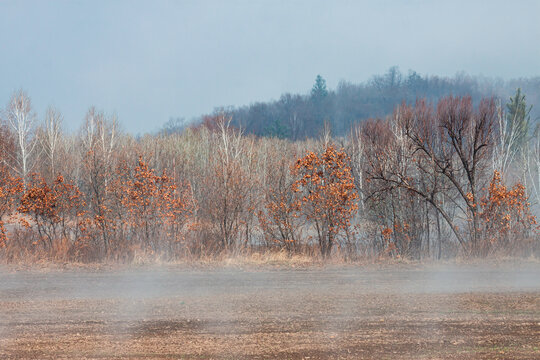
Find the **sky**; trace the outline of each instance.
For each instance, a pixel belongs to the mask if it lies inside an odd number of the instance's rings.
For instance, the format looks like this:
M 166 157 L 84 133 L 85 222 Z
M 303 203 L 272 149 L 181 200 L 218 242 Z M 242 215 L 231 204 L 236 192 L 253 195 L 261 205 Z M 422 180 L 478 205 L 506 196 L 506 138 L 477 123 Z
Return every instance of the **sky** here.
M 237 106 L 279 98 L 282 93 L 308 93 L 317 74 L 322 74 L 330 88 L 335 88 L 341 79 L 355 83 L 367 81 L 372 75 L 384 73 L 393 65 L 405 72 L 412 69 L 422 74 L 451 76 L 459 72 L 506 79 L 540 75 L 540 1 L 391 1 L 387 0 L 361 1 L 276 0 L 122 1 L 53 1 L 0 0 L 0 108 L 5 108 L 14 90 L 24 89 L 30 97 L 38 118 L 42 119 L 48 105 L 53 105 L 63 113 L 65 131 L 78 131 L 88 107 L 93 106 L 107 114 L 116 114 L 124 130 L 135 135 L 159 130 L 170 117 L 190 118 L 213 111 L 218 106 Z

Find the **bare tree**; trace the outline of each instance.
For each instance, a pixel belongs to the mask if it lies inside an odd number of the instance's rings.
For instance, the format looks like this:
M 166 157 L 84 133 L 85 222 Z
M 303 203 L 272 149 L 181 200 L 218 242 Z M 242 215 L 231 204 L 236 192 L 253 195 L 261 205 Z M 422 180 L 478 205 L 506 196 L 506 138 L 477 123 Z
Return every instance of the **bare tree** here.
M 439 130 L 439 140 L 435 142 L 428 140 L 437 138 L 427 136 L 436 129 L 424 127 L 425 121 L 417 121 L 421 118 L 413 115 L 404 120 L 407 136 L 412 142 L 416 152 L 421 152 L 431 159 L 434 166 L 434 170 L 446 178 L 453 186 L 466 206 L 466 210 L 472 221 L 471 238 L 473 252 L 478 244 L 479 226 L 479 193 L 483 172 L 487 167 L 493 145 L 493 133 L 496 129 L 496 108 L 494 99 L 483 99 L 475 112 L 470 97 L 448 97 L 439 101 L 436 114 L 435 123 Z
M 13 168 L 26 184 L 28 175 L 33 167 L 31 160 L 36 144 L 35 137 L 35 124 L 36 116 L 32 109 L 30 98 L 22 89 L 13 94 L 6 111 L 7 122 L 11 129 L 15 133 L 17 153 L 12 155 L 15 165 Z
M 364 143 L 362 135 L 362 127 L 359 125 L 355 125 L 352 129 L 350 133 L 350 149 L 348 149 L 351 159 L 351 168 L 353 173 L 355 185 L 359 193 L 359 207 L 362 212 L 364 209 L 365 194 L 363 190 L 364 174 L 363 164 Z
M 499 102 L 497 105 L 497 124 L 496 131 L 493 132 L 494 151 L 493 156 L 493 171 L 499 171 L 505 177 L 508 173 L 509 168 L 517 160 L 524 161 L 526 166 L 526 154 L 528 126 L 528 121 L 525 128 L 524 122 L 516 117 L 520 114 L 516 113 L 512 116 L 508 116 Z
M 90 211 L 96 221 L 102 237 L 105 253 L 109 253 L 111 232 L 114 230 L 110 213 L 112 206 L 108 203 L 112 200 L 108 189 L 114 174 L 113 154 L 117 146 L 117 129 L 116 118 L 113 116 L 110 120 L 106 119 L 104 114 L 93 107 L 88 112 L 85 119 L 85 123 L 81 131 L 80 137 L 82 148 L 82 155 L 84 166 L 84 177 L 83 182 L 86 186 L 87 202 L 90 206 Z
M 525 155 L 526 167 L 529 183 L 528 192 L 533 196 L 534 200 L 534 205 L 540 204 L 540 125 L 537 126 L 533 135 L 529 142 Z
M 241 214 L 245 210 L 246 196 L 246 181 L 247 175 L 242 166 L 242 161 L 246 151 L 241 133 L 230 126 L 231 119 L 224 114 L 220 114 L 210 121 L 214 126 L 210 127 L 211 131 L 211 139 L 208 166 L 204 174 L 200 174 L 200 180 L 205 191 L 201 198 L 200 215 L 207 221 L 209 234 L 213 243 L 209 246 L 221 249 L 233 249 L 237 243 L 242 224 Z
M 44 125 L 39 134 L 39 139 L 45 155 L 49 164 L 49 170 L 51 177 L 55 176 L 58 170 L 57 167 L 58 155 L 62 133 L 62 126 L 63 116 L 55 107 L 49 107 L 46 111 L 44 122 Z
M 405 189 L 419 196 L 432 205 L 447 222 L 462 246 L 466 248 L 467 242 L 459 231 L 452 217 L 441 205 L 441 195 L 450 199 L 459 207 L 461 203 L 467 224 L 470 218 L 470 248 L 473 252 L 477 250 L 479 231 L 479 195 L 486 169 L 489 165 L 493 142 L 493 133 L 496 128 L 496 111 L 494 99 L 482 99 L 477 110 L 473 109 L 471 97 L 448 97 L 439 101 L 436 112 L 423 101 L 418 101 L 415 107 L 403 105 L 395 112 L 393 125 L 384 122 L 374 123 L 364 129 L 367 143 L 371 146 L 376 146 L 376 150 L 370 149 L 365 153 L 368 161 L 368 173 L 371 179 L 381 182 L 383 186 L 378 191 L 389 191 Z M 455 199 L 448 196 L 454 192 L 458 195 Z

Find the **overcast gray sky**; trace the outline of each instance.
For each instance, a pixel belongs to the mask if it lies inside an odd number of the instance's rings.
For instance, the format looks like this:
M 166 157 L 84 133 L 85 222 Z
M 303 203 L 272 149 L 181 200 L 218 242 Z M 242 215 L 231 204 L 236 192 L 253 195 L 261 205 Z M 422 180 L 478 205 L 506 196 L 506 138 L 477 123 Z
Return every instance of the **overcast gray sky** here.
M 32 99 L 36 111 L 41 118 L 47 105 L 52 103 L 63 112 L 67 130 L 78 129 L 89 106 L 93 105 L 108 113 L 116 112 L 124 129 L 135 134 L 159 129 L 171 116 L 190 117 L 210 112 L 217 106 L 242 105 L 256 101 L 276 99 L 284 92 L 308 92 L 317 74 L 321 74 L 333 89 L 341 79 L 360 83 L 396 64 L 404 72 L 412 68 L 422 74 L 452 75 L 463 70 L 469 74 L 508 78 L 540 75 L 540 1 L 255 1 L 94 1 L 44 1 L 0 0 L 0 106 L 5 107 L 12 92 L 19 88 L 25 89 Z

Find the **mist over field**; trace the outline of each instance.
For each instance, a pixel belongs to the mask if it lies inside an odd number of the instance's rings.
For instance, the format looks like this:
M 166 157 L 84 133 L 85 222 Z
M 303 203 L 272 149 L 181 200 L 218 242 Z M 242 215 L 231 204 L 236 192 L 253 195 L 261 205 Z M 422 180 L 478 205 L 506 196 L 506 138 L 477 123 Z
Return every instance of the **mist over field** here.
M 79 269 L 6 272 L 0 275 L 0 355 L 9 358 L 92 358 L 96 357 L 151 358 L 167 357 L 216 358 L 411 358 L 415 357 L 472 358 L 489 358 L 505 352 L 515 358 L 532 358 L 537 352 L 536 341 L 540 328 L 538 294 L 539 264 L 523 262 L 475 265 L 406 265 L 351 267 L 336 266 L 298 270 L 290 269 L 238 269 L 233 267 L 216 269 L 182 269 L 174 266 L 125 268 L 96 271 Z
M 540 48 L 539 1 L 374 1 L 142 1 L 0 0 L 0 359 L 540 359 Z

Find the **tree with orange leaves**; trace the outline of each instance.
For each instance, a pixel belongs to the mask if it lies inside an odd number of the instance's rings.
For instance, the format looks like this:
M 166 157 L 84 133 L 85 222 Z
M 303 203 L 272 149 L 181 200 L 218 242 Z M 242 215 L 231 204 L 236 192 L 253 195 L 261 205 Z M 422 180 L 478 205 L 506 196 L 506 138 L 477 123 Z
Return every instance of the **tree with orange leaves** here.
M 333 145 L 329 145 L 322 154 L 318 155 L 313 152 L 309 152 L 302 158 L 297 160 L 293 168 L 294 174 L 300 178 L 293 183 L 292 189 L 299 195 L 298 206 L 306 217 L 314 223 L 317 233 L 321 253 L 323 257 L 327 257 L 331 254 L 332 248 L 338 235 L 350 227 L 350 221 L 358 207 L 355 201 L 358 197 L 354 183 L 348 156 L 343 150 L 336 150 Z
M 530 238 L 531 232 L 535 230 L 537 224 L 536 219 L 530 212 L 530 205 L 527 198 L 525 188 L 521 183 L 516 183 L 512 188 L 508 188 L 502 183 L 501 175 L 498 171 L 494 171 L 494 174 L 489 186 L 487 194 L 481 200 L 481 206 L 482 210 L 480 215 L 483 220 L 484 240 L 485 240 L 483 250 L 485 256 L 490 250 L 499 248 L 514 249 L 520 248 L 512 241 L 525 241 Z
M 194 208 L 189 184 L 183 190 L 179 189 L 172 179 L 164 173 L 160 176 L 155 174 L 155 170 L 150 168 L 139 156 L 138 164 L 133 170 L 125 176 L 118 189 L 121 193 L 121 202 L 128 212 L 125 222 L 132 236 L 138 236 L 143 246 L 152 251 L 165 250 L 159 247 L 159 242 L 165 238 L 174 238 L 174 242 L 180 240 L 181 231 Z
M 4 224 L 4 216 L 11 214 L 14 210 L 18 195 L 23 191 L 23 181 L 19 178 L 13 177 L 5 166 L 0 165 L 0 248 L 5 246 L 7 239 L 7 233 Z
M 32 174 L 31 178 L 22 197 L 18 211 L 23 214 L 30 216 L 34 224 L 37 228 L 40 239 L 47 249 L 52 249 L 55 241 L 71 238 L 72 241 L 76 241 L 79 231 L 78 225 L 83 213 L 85 204 L 82 195 L 77 186 L 65 181 L 60 174 L 50 186 L 39 174 Z M 23 218 L 21 221 L 24 226 L 31 227 L 32 225 Z

